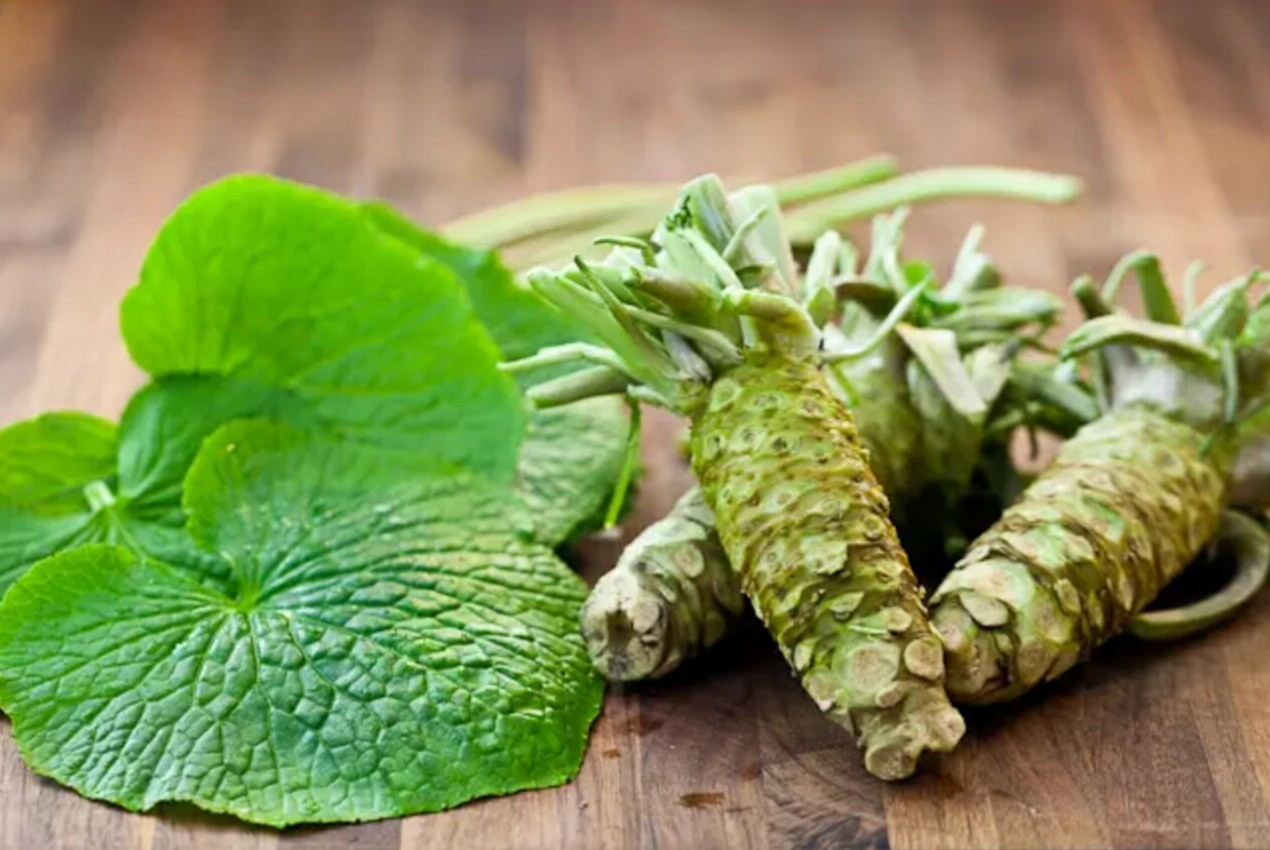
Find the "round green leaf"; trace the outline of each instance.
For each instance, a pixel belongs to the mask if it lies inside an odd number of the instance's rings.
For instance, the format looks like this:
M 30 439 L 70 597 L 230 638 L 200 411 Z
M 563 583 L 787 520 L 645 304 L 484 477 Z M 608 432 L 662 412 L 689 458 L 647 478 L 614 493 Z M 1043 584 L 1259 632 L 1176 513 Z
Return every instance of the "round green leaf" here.
M 21 752 L 32 768 L 85 794 L 135 809 L 178 800 L 275 826 L 304 822 L 357 821 L 436 810 L 476 797 L 565 782 L 577 771 L 602 692 L 577 634 L 576 614 L 586 588 L 547 549 L 527 538 L 532 520 L 514 500 L 473 475 L 439 469 L 403 483 L 390 454 L 303 438 L 265 422 L 232 424 L 210 438 L 188 478 L 186 503 L 195 537 L 232 563 L 233 580 L 223 593 L 199 584 L 182 571 L 114 546 L 91 545 L 41 562 L 14 585 L 0 607 L 0 707 L 11 716 Z
M 539 539 L 555 546 L 596 526 L 620 472 L 626 447 L 627 425 L 624 402 L 617 398 L 604 398 L 532 414 L 519 461 L 519 492 L 535 513 Z M 377 228 L 422 254 L 447 265 L 463 283 L 477 315 L 508 361 L 528 356 L 544 347 L 589 338 L 586 330 L 544 302 L 534 291 L 520 284 L 492 251 L 464 247 L 419 227 L 385 203 L 367 203 L 360 210 Z
M 139 284 L 126 295 L 121 311 L 123 336 L 135 362 L 154 377 L 184 374 L 217 375 L 269 387 L 292 396 L 331 430 L 364 443 L 428 452 L 500 481 L 511 481 L 527 414 L 511 380 L 497 371 L 498 350 L 473 313 L 462 284 L 444 264 L 432 261 L 376 228 L 353 203 L 317 190 L 260 175 L 226 178 L 195 193 L 166 221 L 144 263 Z

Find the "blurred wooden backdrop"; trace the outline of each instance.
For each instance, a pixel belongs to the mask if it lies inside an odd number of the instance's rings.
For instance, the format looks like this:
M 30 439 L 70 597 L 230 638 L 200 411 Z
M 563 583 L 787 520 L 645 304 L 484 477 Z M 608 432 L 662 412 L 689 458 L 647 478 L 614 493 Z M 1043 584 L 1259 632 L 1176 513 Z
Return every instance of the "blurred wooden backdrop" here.
M 914 217 L 914 245 L 946 259 L 973 219 L 988 224 L 988 246 L 1015 279 L 1061 287 L 1078 271 L 1105 272 L 1118 254 L 1144 244 L 1159 250 L 1176 275 L 1194 257 L 1209 259 L 1216 279 L 1270 259 L 1270 2 L 1161 2 L 759 2 L 755 0 L 472 2 L 2 0 L 0 4 L 0 418 L 5 422 L 58 406 L 116 414 L 139 379 L 117 336 L 116 307 L 160 221 L 190 189 L 229 171 L 264 170 L 353 194 L 382 196 L 432 224 L 534 191 L 607 180 L 681 179 L 703 170 L 770 178 L 890 150 L 908 167 L 973 161 L 1074 171 L 1087 181 L 1085 203 L 1059 212 L 1000 205 L 947 204 Z M 1119 642 L 1039 699 L 973 715 L 965 746 L 908 784 L 884 787 L 865 776 L 845 736 L 818 716 L 760 633 L 749 633 L 710 661 L 654 687 L 611 693 L 579 779 L 569 787 L 469 805 L 451 813 L 346 828 L 265 832 L 179 810 L 141 817 L 85 801 L 27 773 L 6 734 L 0 742 L 0 845 L 7 848 L 769 847 L 1270 847 L 1270 602 L 1264 601 L 1217 635 L 1151 651 Z M 686 483 L 662 417 L 650 426 L 650 472 L 630 533 L 665 507 Z M 591 543 L 581 557 L 590 576 L 612 563 L 617 544 Z

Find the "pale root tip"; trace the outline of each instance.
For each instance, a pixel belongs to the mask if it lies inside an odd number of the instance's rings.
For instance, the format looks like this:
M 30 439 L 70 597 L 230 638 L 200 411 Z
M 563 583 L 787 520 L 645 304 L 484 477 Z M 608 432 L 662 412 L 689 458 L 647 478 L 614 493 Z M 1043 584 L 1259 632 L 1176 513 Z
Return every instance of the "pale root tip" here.
M 899 781 L 910 777 L 915 771 L 920 751 L 914 752 L 911 746 L 904 742 L 895 741 L 871 748 L 865 754 L 865 766 L 869 773 L 878 778 L 887 781 Z
M 942 705 L 933 706 L 906 719 L 905 723 L 884 741 L 868 748 L 865 755 L 865 767 L 872 775 L 887 781 L 898 781 L 912 776 L 923 752 L 946 752 L 953 749 L 965 733 L 965 722 L 958 711 L 941 699 Z
M 942 752 L 950 751 L 960 742 L 966 731 L 965 721 L 961 714 L 953 706 L 949 705 L 933 714 L 927 727 L 931 730 L 931 741 L 928 747 L 931 751 Z
M 657 674 L 668 654 L 668 613 L 662 600 L 643 588 L 636 577 L 623 571 L 606 574 L 583 606 L 580 616 L 581 631 L 589 654 L 597 671 L 610 681 L 625 682 L 647 679 Z

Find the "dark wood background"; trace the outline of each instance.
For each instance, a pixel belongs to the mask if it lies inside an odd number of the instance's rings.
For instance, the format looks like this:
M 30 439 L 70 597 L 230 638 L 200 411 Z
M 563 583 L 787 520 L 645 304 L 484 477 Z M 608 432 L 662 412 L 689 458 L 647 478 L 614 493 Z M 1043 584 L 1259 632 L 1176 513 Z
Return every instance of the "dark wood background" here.
M 432 224 L 534 191 L 607 180 L 681 179 L 703 170 L 769 178 L 891 150 L 909 167 L 972 161 L 1075 171 L 1088 182 L 1083 205 L 1058 212 L 999 205 L 949 204 L 915 216 L 913 243 L 945 259 L 974 218 L 989 224 L 988 245 L 1017 280 L 1063 287 L 1076 271 L 1104 272 L 1119 253 L 1146 244 L 1160 251 L 1176 275 L 1191 258 L 1207 257 L 1219 277 L 1270 259 L 1270 3 L 1253 2 L 683 2 L 353 2 L 346 0 L 140 2 L 0 0 L 0 420 L 65 406 L 115 415 L 139 380 L 117 336 L 116 307 L 160 221 L 190 189 L 228 171 L 264 170 L 358 195 L 382 195 Z M 142 817 L 86 801 L 26 772 L 6 734 L 0 742 L 0 845 L 6 848 L 92 848 L 753 847 L 1270 847 L 1270 602 L 1264 600 L 1220 633 L 1173 647 L 1146 649 L 1122 640 L 1038 698 L 972 715 L 965 745 L 906 784 L 885 786 L 866 777 L 846 736 L 818 716 L 758 629 L 668 682 L 610 693 L 580 777 L 568 787 L 468 805 L 450 813 L 336 829 L 267 832 L 178 810 Z M 687 481 L 669 440 L 674 424 L 660 417 L 650 425 L 649 474 L 630 533 L 664 509 Z M 592 577 L 613 562 L 617 543 L 587 545 L 582 566 Z

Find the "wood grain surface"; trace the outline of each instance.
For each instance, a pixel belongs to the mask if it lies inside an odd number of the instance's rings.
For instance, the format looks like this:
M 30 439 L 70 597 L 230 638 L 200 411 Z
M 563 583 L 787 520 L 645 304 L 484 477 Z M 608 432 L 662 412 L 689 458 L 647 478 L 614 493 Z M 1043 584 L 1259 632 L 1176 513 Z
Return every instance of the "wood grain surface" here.
M 1175 274 L 1197 256 L 1212 263 L 1210 283 L 1270 257 L 1270 3 L 1254 2 L 682 2 L 411 2 L 200 0 L 141 2 L 0 0 L 0 419 L 6 422 L 56 407 L 117 414 L 140 378 L 118 339 L 116 310 L 160 221 L 187 192 L 226 171 L 263 170 L 359 195 L 384 197 L 432 224 L 529 192 L 598 181 L 685 178 L 703 170 L 772 178 L 889 150 L 908 167 L 970 161 L 1072 170 L 1088 181 L 1085 203 L 1059 212 L 1001 205 L 949 204 L 916 215 L 912 244 L 946 260 L 973 219 L 988 224 L 988 245 L 1015 280 L 1062 288 L 1077 271 L 1105 272 L 1118 254 L 1144 244 L 1159 250 Z M 652 686 L 611 691 L 579 778 L 566 787 L 470 804 L 450 813 L 334 829 L 257 830 L 176 807 L 144 817 L 86 801 L 26 771 L 6 731 L 0 743 L 0 846 L 7 848 L 256 848 L 595 847 L 1248 847 L 1270 847 L 1270 598 L 1216 634 L 1175 646 L 1150 648 L 1118 640 L 1082 669 L 1020 704 L 972 713 L 965 745 L 906 784 L 887 786 L 868 778 L 844 733 L 820 717 L 757 627 L 682 674 Z M 673 450 L 674 421 L 652 416 L 647 443 L 649 471 L 628 536 L 667 507 L 689 479 Z M 618 542 L 592 542 L 577 554 L 590 578 L 613 563 Z

